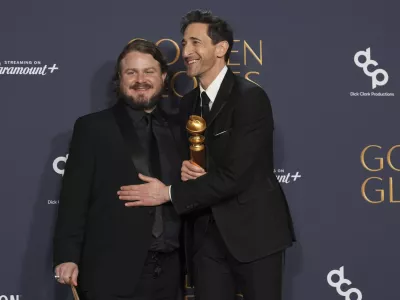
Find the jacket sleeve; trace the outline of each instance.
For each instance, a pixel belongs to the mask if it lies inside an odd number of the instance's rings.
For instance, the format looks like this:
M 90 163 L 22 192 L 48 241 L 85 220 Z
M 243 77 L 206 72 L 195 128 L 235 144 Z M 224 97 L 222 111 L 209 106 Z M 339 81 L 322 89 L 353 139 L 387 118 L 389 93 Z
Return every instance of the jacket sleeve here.
M 216 166 L 206 174 L 194 180 L 178 183 L 171 186 L 171 194 L 172 202 L 178 214 L 183 214 L 214 205 L 226 199 L 228 199 L 240 193 L 248 188 L 252 182 L 252 171 L 257 163 L 260 156 L 265 154 L 266 145 L 272 136 L 273 132 L 273 122 L 271 105 L 265 92 L 260 87 L 254 87 L 246 93 L 244 93 L 235 106 L 233 114 L 233 126 L 224 157 L 221 161 L 215 162 Z
M 54 266 L 66 262 L 70 262 L 79 263 L 84 235 L 93 179 L 94 168 L 95 168 L 94 150 L 89 132 L 88 124 L 80 118 L 75 123 L 69 150 L 69 155 L 66 164 L 62 184 L 57 218 L 54 237 L 53 262 Z

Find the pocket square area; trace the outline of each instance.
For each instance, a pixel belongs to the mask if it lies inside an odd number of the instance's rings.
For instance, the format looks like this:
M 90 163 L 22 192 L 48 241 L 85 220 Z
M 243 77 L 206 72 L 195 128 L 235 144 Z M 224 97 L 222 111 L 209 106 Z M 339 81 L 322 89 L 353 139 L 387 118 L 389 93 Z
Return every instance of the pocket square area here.
M 230 131 L 232 129 L 230 128 L 226 130 L 224 130 L 214 134 L 214 137 L 224 134 Z

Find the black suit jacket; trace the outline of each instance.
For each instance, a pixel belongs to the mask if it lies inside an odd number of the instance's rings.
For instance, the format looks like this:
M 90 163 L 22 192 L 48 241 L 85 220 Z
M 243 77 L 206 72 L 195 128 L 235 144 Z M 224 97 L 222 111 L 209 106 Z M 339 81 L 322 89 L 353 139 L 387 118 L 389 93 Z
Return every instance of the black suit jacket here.
M 172 185 L 171 191 L 173 204 L 178 214 L 189 214 L 210 206 L 217 225 L 226 244 L 232 255 L 241 262 L 250 262 L 278 251 L 290 246 L 294 240 L 294 235 L 291 218 L 285 197 L 274 173 L 273 158 L 273 132 L 274 126 L 271 105 L 266 93 L 258 86 L 240 77 L 236 76 L 228 69 L 211 110 L 205 134 L 208 159 L 208 165 L 207 174 L 197 179 Z M 198 103 L 199 87 L 183 97 L 181 104 L 182 126 L 196 109 Z
M 132 293 L 140 275 L 152 240 L 152 230 L 155 207 L 126 208 L 124 202 L 118 199 L 117 192 L 121 186 L 142 183 L 138 177 L 137 166 L 144 165 L 138 160 L 139 154 L 137 136 L 124 105 L 120 102 L 113 108 L 79 118 L 75 124 L 62 185 L 59 208 L 54 240 L 54 265 L 66 262 L 76 262 L 79 267 L 79 285 L 81 289 L 101 294 L 105 293 L 122 295 Z M 179 151 L 179 129 L 171 119 L 169 123 L 171 131 L 171 144 L 162 146 L 171 147 L 170 151 Z M 179 181 L 181 162 L 177 154 L 177 159 L 174 163 L 177 167 L 175 180 Z

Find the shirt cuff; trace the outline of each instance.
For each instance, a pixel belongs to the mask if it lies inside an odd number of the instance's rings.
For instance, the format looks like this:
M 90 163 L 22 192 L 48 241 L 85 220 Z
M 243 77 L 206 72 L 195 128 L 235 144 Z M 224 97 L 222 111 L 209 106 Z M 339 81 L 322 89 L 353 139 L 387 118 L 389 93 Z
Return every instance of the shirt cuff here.
M 172 187 L 170 184 L 169 189 L 169 197 L 171 202 L 172 202 L 171 191 L 171 187 Z

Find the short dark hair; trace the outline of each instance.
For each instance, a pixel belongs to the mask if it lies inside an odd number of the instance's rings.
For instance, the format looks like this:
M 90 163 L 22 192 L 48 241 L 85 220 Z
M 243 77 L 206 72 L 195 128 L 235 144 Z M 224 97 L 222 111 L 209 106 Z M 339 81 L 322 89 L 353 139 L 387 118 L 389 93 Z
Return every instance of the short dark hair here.
M 225 55 L 225 61 L 228 62 L 233 45 L 233 31 L 230 25 L 225 21 L 218 17 L 213 15 L 211 11 L 197 9 L 189 12 L 182 18 L 181 23 L 181 33 L 183 34 L 188 26 L 193 23 L 199 23 L 208 24 L 208 35 L 211 39 L 214 45 L 222 41 L 228 41 L 229 47 Z
M 155 60 L 159 62 L 162 74 L 167 73 L 168 71 L 168 67 L 167 62 L 165 58 L 159 48 L 152 42 L 147 40 L 141 39 L 134 39 L 126 45 L 118 57 L 115 67 L 114 75 L 112 80 L 113 82 L 114 90 L 119 97 L 120 87 L 120 81 L 121 61 L 125 58 L 127 54 L 134 51 L 138 52 L 152 55 Z

